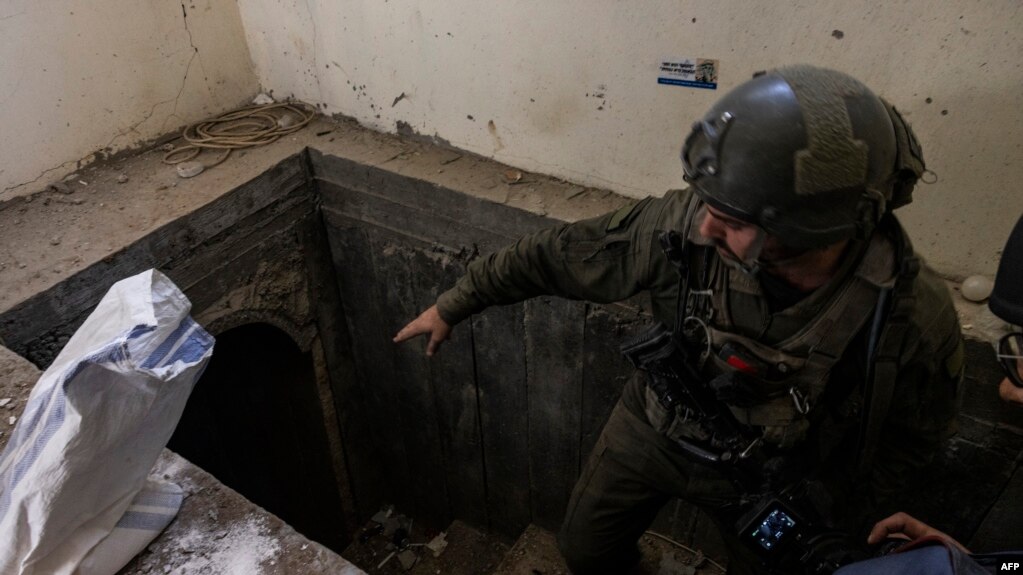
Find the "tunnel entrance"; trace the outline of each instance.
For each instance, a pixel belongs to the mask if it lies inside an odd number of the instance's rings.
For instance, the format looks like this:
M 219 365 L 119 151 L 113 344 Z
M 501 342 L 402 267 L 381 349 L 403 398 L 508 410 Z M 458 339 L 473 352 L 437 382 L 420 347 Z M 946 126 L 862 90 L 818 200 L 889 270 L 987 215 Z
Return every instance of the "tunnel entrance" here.
M 207 369 L 196 385 L 177 428 L 168 446 L 253 502 L 280 517 L 305 536 L 340 553 L 347 541 L 337 481 L 331 466 L 320 401 L 317 394 L 312 353 L 301 351 L 286 333 L 269 324 L 249 324 L 218 334 L 214 353 Z

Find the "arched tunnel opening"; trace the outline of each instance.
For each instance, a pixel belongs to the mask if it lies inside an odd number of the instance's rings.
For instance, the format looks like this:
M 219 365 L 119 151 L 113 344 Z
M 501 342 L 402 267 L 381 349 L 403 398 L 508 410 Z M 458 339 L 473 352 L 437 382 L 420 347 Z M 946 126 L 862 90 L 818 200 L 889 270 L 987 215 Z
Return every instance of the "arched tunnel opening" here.
M 233 328 L 218 335 L 215 350 L 207 369 L 196 384 L 179 424 L 168 446 L 253 502 L 278 516 L 306 536 L 340 553 L 347 541 L 338 483 L 332 467 L 322 410 L 317 392 L 312 354 L 301 350 L 285 332 L 269 324 L 257 323 Z

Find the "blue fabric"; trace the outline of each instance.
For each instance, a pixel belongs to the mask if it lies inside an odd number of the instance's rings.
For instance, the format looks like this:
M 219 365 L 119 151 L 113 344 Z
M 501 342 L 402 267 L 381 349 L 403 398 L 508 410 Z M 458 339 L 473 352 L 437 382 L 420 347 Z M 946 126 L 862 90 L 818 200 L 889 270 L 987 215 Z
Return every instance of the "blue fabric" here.
M 841 568 L 833 575 L 950 575 L 954 574 L 952 561 L 948 550 L 944 546 L 934 545 L 915 549 L 855 563 Z

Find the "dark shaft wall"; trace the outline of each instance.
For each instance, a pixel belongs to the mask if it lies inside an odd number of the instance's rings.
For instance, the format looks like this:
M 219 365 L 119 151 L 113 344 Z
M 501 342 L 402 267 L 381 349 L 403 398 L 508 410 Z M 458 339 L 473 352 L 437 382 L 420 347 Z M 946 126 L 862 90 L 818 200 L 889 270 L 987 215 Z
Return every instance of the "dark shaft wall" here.
M 423 340 L 395 346 L 390 339 L 405 323 L 423 311 L 463 273 L 467 257 L 509 243 L 522 233 L 555 223 L 550 220 L 342 160 L 314 156 L 319 193 L 355 357 L 356 377 L 334 392 L 347 400 L 338 405 L 340 421 L 348 441 L 354 489 L 361 514 L 371 514 L 378 502 L 390 502 L 441 529 L 454 517 L 515 534 L 531 522 L 556 528 L 577 474 L 619 393 L 626 370 L 614 347 L 618 321 L 601 308 L 547 297 L 488 311 L 457 327 L 452 338 L 432 360 L 425 357 Z

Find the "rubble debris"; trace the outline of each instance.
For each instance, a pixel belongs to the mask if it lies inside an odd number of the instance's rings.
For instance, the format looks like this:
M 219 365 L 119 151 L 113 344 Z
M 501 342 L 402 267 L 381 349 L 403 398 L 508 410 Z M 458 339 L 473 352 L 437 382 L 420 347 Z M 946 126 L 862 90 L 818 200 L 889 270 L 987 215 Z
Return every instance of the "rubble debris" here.
M 392 551 L 377 565 L 377 569 L 382 569 L 384 565 L 388 563 L 396 554 L 396 551 Z
M 398 558 L 404 570 L 409 571 L 418 561 L 419 557 L 416 552 L 410 549 L 406 549 L 398 553 Z
M 198 175 L 204 171 L 205 167 L 201 162 L 195 161 L 187 161 L 178 164 L 175 168 L 180 178 L 190 178 Z
M 396 517 L 391 517 L 385 520 L 383 524 L 383 530 L 382 534 L 386 537 L 391 537 L 401 528 L 402 524 L 399 518 L 403 517 L 401 515 Z
M 251 102 L 256 105 L 265 105 L 274 103 L 275 101 L 274 99 L 265 93 L 259 93 Z
M 367 543 L 371 538 L 378 534 L 382 533 L 384 528 L 382 523 L 377 523 L 374 525 L 363 529 L 359 536 L 359 542 L 363 544 Z
M 0 407 L 2 407 L 7 406 L 10 402 L 11 404 L 12 398 L 7 397 L 9 398 L 4 398 L 0 399 Z
M 435 538 L 429 543 L 412 543 L 412 535 L 413 519 L 401 514 L 395 514 L 393 505 L 386 505 L 376 513 L 362 530 L 358 538 L 360 546 L 366 546 L 362 554 L 371 553 L 377 570 L 381 569 L 396 557 L 403 570 L 408 571 L 418 564 L 421 557 L 420 548 L 430 548 L 435 558 L 440 555 L 447 543 L 443 534 Z
M 47 191 L 60 194 L 67 195 L 73 194 L 75 191 L 64 182 L 55 182 L 47 185 Z
M 513 185 L 521 182 L 523 177 L 522 172 L 518 170 L 508 170 L 503 173 L 505 182 L 509 185 Z
M 8 424 L 12 426 L 17 422 L 17 417 L 13 416 L 10 416 L 8 419 Z
M 444 551 L 448 545 L 448 541 L 446 539 L 446 532 L 441 532 L 429 542 L 425 544 L 425 547 L 431 551 L 434 557 L 439 557 Z
M 381 510 L 376 513 L 371 519 L 371 521 L 381 524 L 394 513 L 394 505 L 385 505 Z
M 126 183 L 129 179 L 128 175 L 124 173 L 122 173 L 118 175 L 117 180 L 116 178 L 117 183 L 122 184 Z

